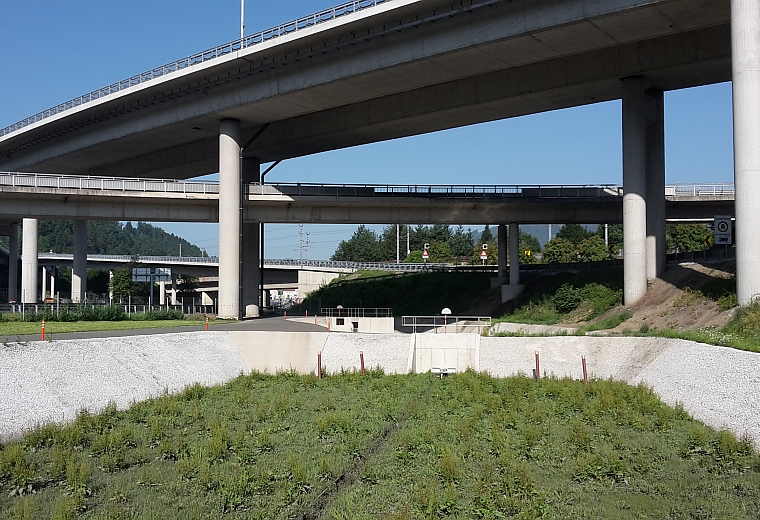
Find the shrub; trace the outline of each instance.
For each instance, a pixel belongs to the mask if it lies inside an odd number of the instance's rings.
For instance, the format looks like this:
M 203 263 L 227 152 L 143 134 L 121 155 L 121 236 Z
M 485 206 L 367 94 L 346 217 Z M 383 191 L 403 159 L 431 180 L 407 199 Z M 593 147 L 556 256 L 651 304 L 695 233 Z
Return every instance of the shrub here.
M 546 243 L 542 258 L 545 263 L 553 264 L 554 263 L 569 263 L 577 261 L 577 256 L 575 246 L 568 240 L 561 238 L 554 238 Z
M 580 290 L 567 283 L 560 287 L 552 298 L 552 302 L 559 313 L 567 313 L 576 309 L 583 299 Z

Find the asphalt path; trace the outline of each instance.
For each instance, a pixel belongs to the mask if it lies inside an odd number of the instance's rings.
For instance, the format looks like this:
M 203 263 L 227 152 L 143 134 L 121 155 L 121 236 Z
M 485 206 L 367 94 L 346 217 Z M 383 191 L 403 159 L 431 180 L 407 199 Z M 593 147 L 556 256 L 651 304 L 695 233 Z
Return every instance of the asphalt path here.
M 295 332 L 326 332 L 326 328 L 313 324 L 287 320 L 281 316 L 276 317 L 265 317 L 222 324 L 210 324 L 209 330 L 218 331 L 272 331 Z M 198 325 L 158 328 L 84 332 L 46 334 L 46 339 L 59 340 L 116 337 L 125 337 L 141 335 L 149 335 L 205 331 L 205 322 L 198 322 Z M 31 335 L 7 335 L 0 338 L 0 342 L 23 342 L 40 340 L 40 333 Z

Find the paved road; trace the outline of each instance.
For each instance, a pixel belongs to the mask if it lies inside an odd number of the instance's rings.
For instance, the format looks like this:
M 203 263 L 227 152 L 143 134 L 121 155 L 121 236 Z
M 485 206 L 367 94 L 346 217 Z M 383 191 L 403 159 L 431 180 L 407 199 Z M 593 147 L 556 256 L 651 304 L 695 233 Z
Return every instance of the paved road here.
M 297 332 L 326 332 L 326 328 L 312 324 L 286 320 L 281 317 L 265 317 L 239 322 L 234 322 L 226 324 L 210 324 L 210 330 L 249 331 L 274 331 Z M 56 340 L 114 337 L 123 337 L 139 335 L 150 335 L 202 331 L 206 327 L 202 321 L 196 325 L 175 327 L 85 332 L 61 333 L 48 335 Z M 16 335 L 0 336 L 0 342 L 35 341 L 41 339 L 39 334 L 31 335 Z

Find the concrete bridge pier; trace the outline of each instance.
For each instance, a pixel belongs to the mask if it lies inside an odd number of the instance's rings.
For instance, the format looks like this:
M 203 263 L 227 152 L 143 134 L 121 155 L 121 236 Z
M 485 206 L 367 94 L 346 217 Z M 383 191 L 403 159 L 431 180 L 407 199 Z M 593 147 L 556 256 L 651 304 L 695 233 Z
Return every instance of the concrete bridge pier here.
M 27 304 L 38 304 L 38 219 L 24 218 L 22 225 L 22 273 L 21 302 Z
M 664 120 L 664 97 L 662 91 L 648 91 L 646 97 L 646 226 L 647 278 L 654 279 L 662 275 L 666 267 L 666 230 L 665 165 Z
M 755 0 L 731 0 L 731 9 L 734 139 L 736 237 L 737 273 L 737 296 L 740 305 L 745 305 L 760 297 L 760 206 L 757 202 L 760 198 L 760 4 Z
M 646 158 L 646 95 L 644 89 L 644 82 L 642 78 L 635 77 L 622 80 L 623 158 L 623 224 L 624 292 L 624 305 L 633 305 L 643 297 L 647 288 L 647 257 Z
M 242 305 L 241 312 L 245 318 L 259 317 L 259 296 L 261 273 L 260 265 L 261 229 L 261 223 L 242 223 L 242 269 L 241 276 L 242 288 L 241 295 Z M 252 183 L 260 183 L 260 160 L 256 158 L 242 158 L 242 169 L 243 195 L 247 193 L 244 187 Z
M 498 243 L 498 273 L 497 278 L 502 281 L 507 280 L 508 262 L 508 245 L 507 228 L 505 224 L 499 224 L 497 233 Z
M 171 280 L 171 304 L 174 306 L 178 305 L 177 304 L 177 275 L 174 273 L 172 273 Z
M 71 301 L 74 303 L 82 303 L 86 300 L 87 280 L 87 230 L 88 224 L 86 220 L 76 220 L 73 222 L 74 244 L 71 293 Z
M 240 277 L 242 218 L 241 195 L 242 185 L 240 151 L 240 121 L 227 119 L 220 122 L 219 155 L 219 282 L 218 313 L 219 318 L 237 319 L 241 317 L 240 309 L 241 275 Z
M 510 263 L 509 274 L 509 285 L 516 286 L 520 285 L 519 262 L 519 223 L 509 223 L 509 252 L 510 258 L 509 265 Z
M 18 271 L 19 249 L 18 245 L 19 223 L 11 223 L 9 227 L 9 266 L 8 270 L 9 274 L 8 287 L 8 300 L 14 300 L 19 301 L 18 288 Z

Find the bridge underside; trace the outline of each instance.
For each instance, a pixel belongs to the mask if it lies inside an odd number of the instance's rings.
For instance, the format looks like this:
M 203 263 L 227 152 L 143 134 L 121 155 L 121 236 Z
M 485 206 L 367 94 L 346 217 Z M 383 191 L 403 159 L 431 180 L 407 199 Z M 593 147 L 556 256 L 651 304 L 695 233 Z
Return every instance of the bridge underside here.
M 644 88 L 662 91 L 731 80 L 729 0 L 612 0 L 592 3 L 577 1 L 484 1 L 462 8 L 446 2 L 429 0 L 396 7 L 389 1 L 385 12 L 325 32 L 293 39 L 262 50 L 251 49 L 229 60 L 126 93 L 0 139 L 0 167 L 6 170 L 103 175 L 189 178 L 219 171 L 219 120 L 240 120 L 243 144 L 265 124 L 271 125 L 244 153 L 265 162 L 477 123 L 622 98 L 621 77 L 644 77 Z

